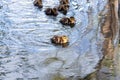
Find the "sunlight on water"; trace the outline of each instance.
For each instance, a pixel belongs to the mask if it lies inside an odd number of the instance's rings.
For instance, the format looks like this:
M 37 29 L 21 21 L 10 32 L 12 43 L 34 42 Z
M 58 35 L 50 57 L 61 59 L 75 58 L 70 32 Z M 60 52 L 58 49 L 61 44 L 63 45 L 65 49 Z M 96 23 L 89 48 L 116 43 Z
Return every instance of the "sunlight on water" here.
M 33 4 L 33 0 L 0 0 L 0 80 L 22 80 L 26 79 L 33 80 L 47 80 L 52 78 L 50 77 L 59 72 L 62 75 L 67 77 L 72 76 L 78 76 L 83 77 L 92 72 L 95 70 L 94 68 L 100 59 L 101 59 L 102 55 L 100 57 L 101 51 L 102 44 L 103 39 L 98 37 L 98 36 L 102 36 L 98 25 L 98 11 L 99 11 L 103 10 L 104 6 L 107 2 L 102 0 L 93 0 L 89 3 L 85 0 L 70 0 L 70 8 L 67 15 L 68 17 L 73 16 L 76 18 L 76 24 L 74 28 L 68 28 L 67 26 L 63 27 L 62 26 L 59 22 L 59 20 L 63 17 L 65 16 L 60 13 L 56 18 L 46 16 L 43 11 L 48 7 L 52 7 L 60 5 L 58 0 L 44 0 L 43 2 L 43 6 L 44 6 L 42 10 L 40 10 L 36 7 Z M 51 44 L 50 39 L 55 35 L 65 35 L 69 37 L 70 45 L 66 48 L 57 47 Z M 45 63 L 47 59 L 51 59 L 49 60 L 53 61 L 48 64 L 45 64 Z M 54 58 L 54 57 L 59 58 L 56 60 L 50 58 Z

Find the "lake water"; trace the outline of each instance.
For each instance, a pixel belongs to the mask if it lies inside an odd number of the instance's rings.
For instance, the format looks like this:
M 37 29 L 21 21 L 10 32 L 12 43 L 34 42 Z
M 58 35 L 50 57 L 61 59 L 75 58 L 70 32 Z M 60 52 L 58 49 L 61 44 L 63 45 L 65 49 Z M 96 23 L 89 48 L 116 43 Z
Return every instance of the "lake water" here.
M 101 51 L 102 47 L 103 37 L 101 33 L 100 34 L 99 15 L 99 11 L 102 11 L 107 3 L 107 0 L 91 0 L 91 2 L 87 2 L 87 0 L 70 0 L 70 8 L 66 16 L 60 13 L 57 17 L 51 17 L 47 16 L 44 14 L 44 10 L 49 7 L 59 6 L 59 1 L 57 0 L 43 0 L 43 7 L 41 10 L 34 6 L 33 4 L 33 0 L 0 0 L 0 80 L 51 80 L 53 75 L 59 74 L 62 76 L 67 77 L 71 77 L 69 76 L 76 77 L 83 77 L 90 73 L 94 72 L 97 69 L 94 69 L 94 68 L 102 57 L 102 53 Z M 55 46 L 50 42 L 50 38 L 51 38 L 55 35 L 65 35 L 69 37 L 69 41 L 70 43 L 68 47 L 64 48 L 63 48 L 59 46 Z M 67 26 L 62 26 L 59 22 L 60 19 L 65 16 L 70 17 L 70 16 L 74 16 L 76 20 L 76 24 L 74 28 L 71 28 Z

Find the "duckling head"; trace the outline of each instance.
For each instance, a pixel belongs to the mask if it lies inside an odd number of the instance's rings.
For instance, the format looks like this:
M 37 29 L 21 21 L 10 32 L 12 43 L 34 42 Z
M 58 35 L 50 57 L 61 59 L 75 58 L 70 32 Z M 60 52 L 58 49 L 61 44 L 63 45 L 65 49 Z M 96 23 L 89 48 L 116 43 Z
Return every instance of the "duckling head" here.
M 55 44 L 58 44 L 60 40 L 59 38 L 60 37 L 55 35 L 52 39 L 51 37 L 51 42 Z
M 67 18 L 62 18 L 60 21 L 60 23 L 64 25 L 68 25 L 69 23 L 69 19 Z
M 74 17 L 70 17 L 70 21 L 71 23 L 75 23 L 75 18 Z
M 53 16 L 57 16 L 58 14 L 57 9 L 55 8 L 53 8 L 52 13 Z
M 71 27 L 71 28 L 75 26 L 75 21 L 76 21 L 74 17 L 70 17 L 70 21 L 69 24 Z
M 58 7 L 58 11 L 59 11 L 65 15 L 66 15 L 69 8 L 69 5 L 61 5 Z
M 63 37 L 62 35 L 62 40 L 63 42 L 61 43 L 68 43 L 68 37 L 64 35 Z
M 60 0 L 60 4 L 69 4 L 69 1 L 67 0 Z
M 47 15 L 51 15 L 52 11 L 52 9 L 51 8 L 47 8 L 45 11 L 46 16 Z
M 35 0 L 34 3 L 34 5 L 38 7 L 38 8 L 42 8 L 43 7 L 42 2 L 42 0 Z

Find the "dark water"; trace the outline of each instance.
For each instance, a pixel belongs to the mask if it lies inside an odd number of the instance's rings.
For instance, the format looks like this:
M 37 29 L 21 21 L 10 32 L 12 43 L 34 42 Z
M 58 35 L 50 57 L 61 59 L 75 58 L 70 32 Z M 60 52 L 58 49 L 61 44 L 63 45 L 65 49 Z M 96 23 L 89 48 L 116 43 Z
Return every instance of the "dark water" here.
M 43 6 L 44 6 L 42 10 L 40 10 L 36 7 L 33 6 L 33 0 L 0 0 L 0 80 L 51 80 L 54 75 L 59 74 L 62 76 L 66 77 L 70 77 L 71 76 L 76 77 L 78 76 L 83 77 L 90 73 L 91 73 L 96 70 L 94 69 L 97 64 L 102 57 L 101 51 L 103 39 L 101 32 L 100 34 L 99 17 L 99 12 L 102 11 L 107 2 L 107 0 L 91 0 L 90 2 L 86 2 L 89 0 L 70 0 L 70 8 L 66 16 L 71 17 L 69 16 L 74 16 L 76 19 L 76 24 L 74 28 L 70 28 L 66 26 L 63 27 L 59 22 L 60 19 L 65 16 L 60 13 L 59 14 L 56 18 L 54 17 L 49 17 L 44 14 L 44 10 L 49 7 L 59 6 L 59 1 L 57 0 L 43 0 Z M 69 37 L 70 45 L 66 48 L 57 47 L 51 44 L 50 39 L 55 35 L 65 35 Z

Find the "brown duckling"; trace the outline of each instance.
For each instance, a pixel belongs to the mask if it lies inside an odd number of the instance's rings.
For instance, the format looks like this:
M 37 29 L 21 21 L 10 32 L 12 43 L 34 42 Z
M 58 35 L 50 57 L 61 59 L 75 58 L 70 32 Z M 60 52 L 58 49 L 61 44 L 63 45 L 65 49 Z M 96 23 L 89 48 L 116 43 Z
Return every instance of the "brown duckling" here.
M 68 5 L 69 4 L 69 0 L 60 0 L 60 4 L 64 4 L 65 6 L 65 4 Z
M 63 18 L 59 21 L 61 24 L 69 26 L 74 27 L 76 21 L 74 17 L 67 18 L 69 17 L 65 17 Z
M 55 8 L 48 8 L 45 10 L 45 14 L 51 16 L 57 16 L 58 14 L 57 9 Z
M 42 2 L 42 0 L 35 0 L 34 3 L 34 5 L 38 7 L 38 8 L 42 8 L 43 7 Z
M 52 39 L 51 37 L 51 42 L 56 45 L 61 45 L 63 47 L 69 46 L 67 45 L 69 44 L 68 37 L 64 35 L 63 36 L 59 36 L 55 35 Z
M 66 15 L 69 8 L 69 5 L 59 5 L 58 10 L 59 11 L 65 15 Z

